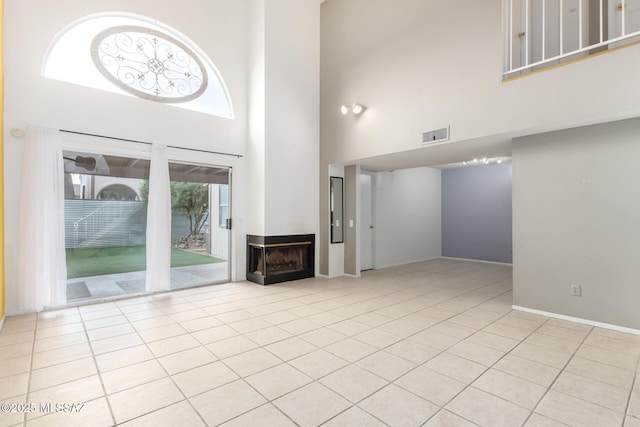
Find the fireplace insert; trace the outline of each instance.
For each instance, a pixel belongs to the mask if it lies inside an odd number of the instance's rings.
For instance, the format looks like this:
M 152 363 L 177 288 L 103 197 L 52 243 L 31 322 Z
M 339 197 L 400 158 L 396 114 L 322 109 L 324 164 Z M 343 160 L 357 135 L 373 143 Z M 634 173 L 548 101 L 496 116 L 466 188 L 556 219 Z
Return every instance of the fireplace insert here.
M 306 234 L 304 235 L 268 236 L 247 235 L 247 280 L 264 285 L 306 278 L 314 277 L 315 249 L 315 234 Z

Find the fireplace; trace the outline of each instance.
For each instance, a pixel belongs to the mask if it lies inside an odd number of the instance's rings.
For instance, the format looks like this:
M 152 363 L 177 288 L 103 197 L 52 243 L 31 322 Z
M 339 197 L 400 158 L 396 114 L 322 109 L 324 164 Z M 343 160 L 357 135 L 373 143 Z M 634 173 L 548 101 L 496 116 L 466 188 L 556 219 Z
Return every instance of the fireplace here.
M 306 235 L 268 236 L 247 235 L 247 280 L 264 285 L 306 278 L 314 277 L 315 249 L 315 234 Z

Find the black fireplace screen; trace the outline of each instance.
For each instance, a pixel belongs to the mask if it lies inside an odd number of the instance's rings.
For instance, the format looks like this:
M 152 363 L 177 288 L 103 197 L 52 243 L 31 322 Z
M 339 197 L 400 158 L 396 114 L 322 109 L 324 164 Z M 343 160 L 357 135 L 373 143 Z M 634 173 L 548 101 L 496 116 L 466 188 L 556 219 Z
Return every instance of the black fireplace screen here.
M 314 251 L 315 235 L 265 236 L 247 235 L 247 279 L 262 284 L 268 284 L 300 279 L 314 276 Z

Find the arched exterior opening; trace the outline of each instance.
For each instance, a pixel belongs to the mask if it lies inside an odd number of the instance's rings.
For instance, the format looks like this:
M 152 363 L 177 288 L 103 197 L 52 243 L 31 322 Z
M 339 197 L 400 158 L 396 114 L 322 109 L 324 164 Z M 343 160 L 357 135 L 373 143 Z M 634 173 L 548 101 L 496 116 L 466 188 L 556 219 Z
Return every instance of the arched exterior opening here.
M 126 185 L 122 184 L 111 184 L 101 189 L 97 196 L 97 200 L 117 200 L 132 201 L 136 201 L 140 199 L 138 193 L 130 187 Z

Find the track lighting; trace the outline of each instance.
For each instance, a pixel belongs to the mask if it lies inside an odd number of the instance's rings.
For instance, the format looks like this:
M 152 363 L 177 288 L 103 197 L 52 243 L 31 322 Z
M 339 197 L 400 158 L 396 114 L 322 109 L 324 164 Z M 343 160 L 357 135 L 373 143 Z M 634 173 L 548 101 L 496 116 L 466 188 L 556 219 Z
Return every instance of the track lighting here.
M 509 158 L 501 157 L 494 157 L 492 158 L 485 157 L 481 158 L 475 158 L 472 160 L 466 160 L 461 162 L 463 166 L 471 165 L 488 165 L 493 163 L 497 164 L 501 164 L 505 162 Z

